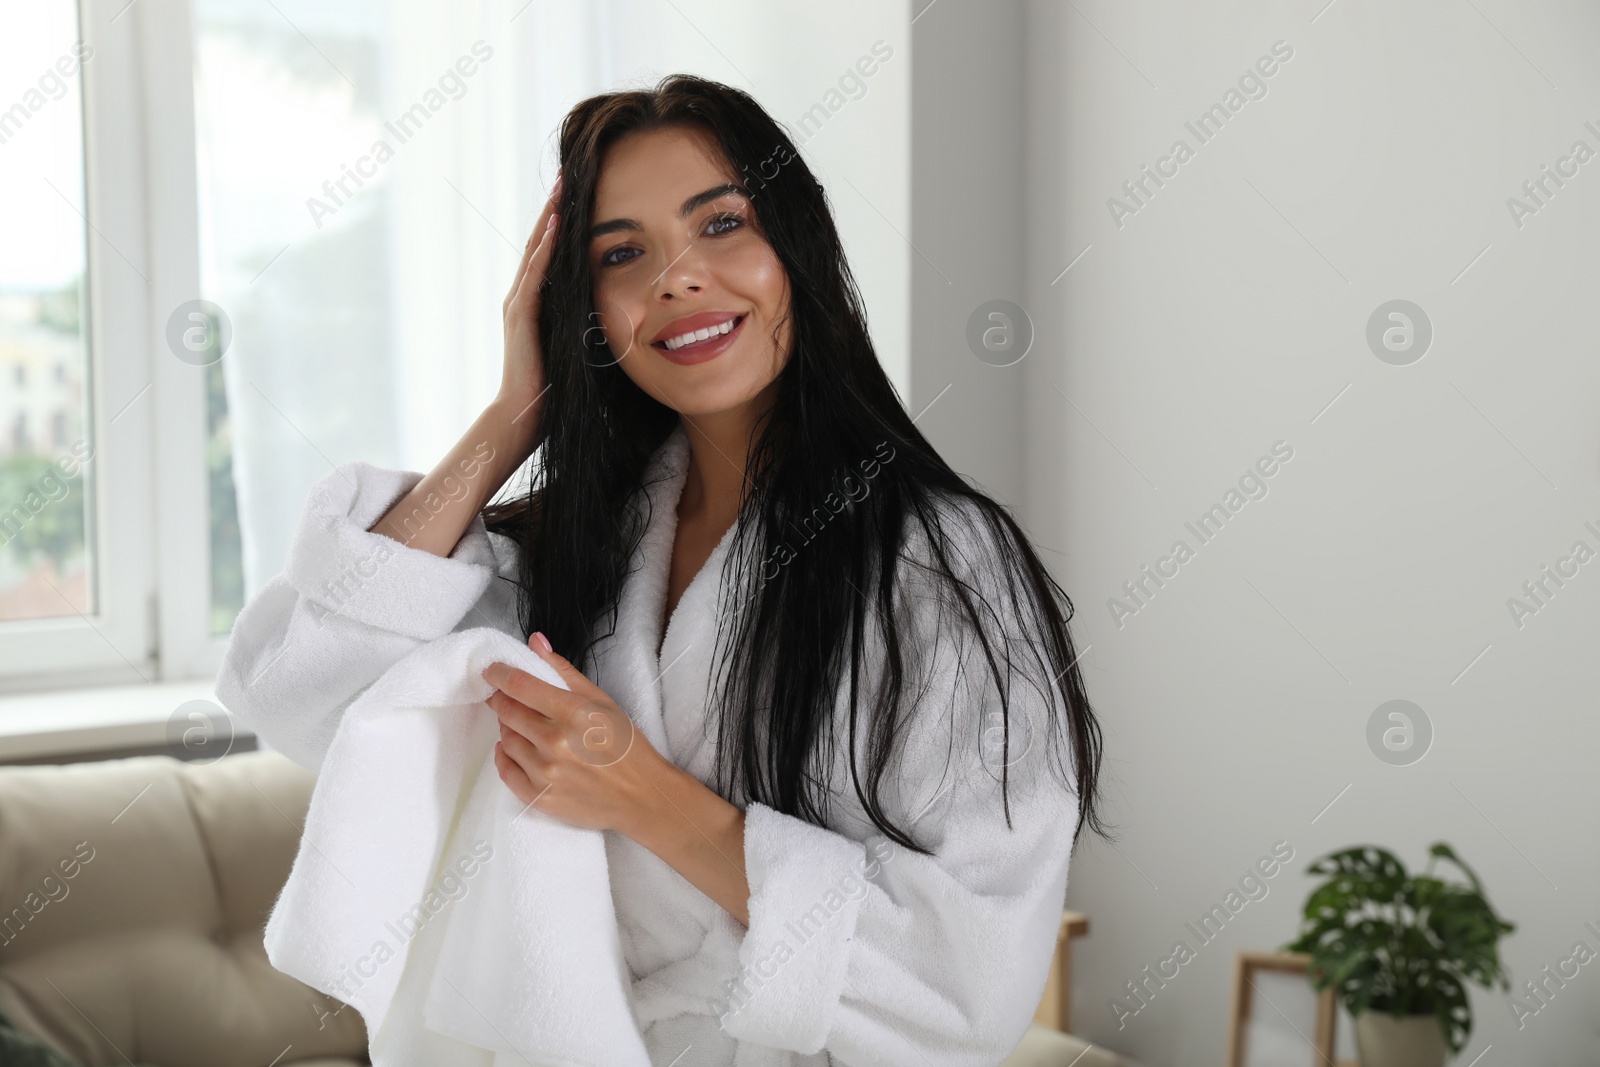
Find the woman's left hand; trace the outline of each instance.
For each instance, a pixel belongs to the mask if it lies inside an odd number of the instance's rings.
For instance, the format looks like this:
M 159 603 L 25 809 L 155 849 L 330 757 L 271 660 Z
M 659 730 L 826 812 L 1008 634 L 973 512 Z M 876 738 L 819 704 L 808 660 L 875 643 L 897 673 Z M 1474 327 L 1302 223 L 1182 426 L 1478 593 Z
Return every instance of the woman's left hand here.
M 502 779 L 520 800 L 569 824 L 590 829 L 610 829 L 629 833 L 647 817 L 657 792 L 652 777 L 664 759 L 609 696 L 562 657 L 543 647 L 540 633 L 532 636 L 528 646 L 558 672 L 571 690 L 564 690 L 505 663 L 492 663 L 481 675 L 496 689 L 485 701 L 499 715 L 502 739 L 495 745 L 495 764 Z

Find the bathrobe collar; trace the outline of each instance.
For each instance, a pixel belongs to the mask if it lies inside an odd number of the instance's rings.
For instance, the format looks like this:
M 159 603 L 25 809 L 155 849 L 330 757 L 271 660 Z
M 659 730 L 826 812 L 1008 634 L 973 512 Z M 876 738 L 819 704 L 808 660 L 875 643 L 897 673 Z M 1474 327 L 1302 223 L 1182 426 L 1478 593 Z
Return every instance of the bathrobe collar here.
M 691 457 L 687 435 L 680 424 L 668 435 L 647 466 L 640 492 L 648 499 L 647 527 L 635 552 L 621 592 L 615 633 L 596 643 L 594 679 L 630 717 L 655 748 L 702 781 L 708 781 L 714 759 L 709 716 L 711 678 L 723 568 L 734 530 L 728 529 L 682 595 L 662 636 L 662 619 L 677 523 L 677 510 Z

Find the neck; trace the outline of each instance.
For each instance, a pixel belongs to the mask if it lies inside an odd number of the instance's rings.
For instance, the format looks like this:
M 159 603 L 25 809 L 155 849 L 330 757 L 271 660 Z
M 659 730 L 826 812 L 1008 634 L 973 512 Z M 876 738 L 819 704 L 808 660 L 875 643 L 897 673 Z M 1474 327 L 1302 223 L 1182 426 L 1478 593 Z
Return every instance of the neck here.
M 748 490 L 746 462 L 760 413 L 765 410 L 759 397 L 740 408 L 706 415 L 679 416 L 690 447 L 690 458 L 678 510 L 679 517 L 705 519 L 720 527 L 731 526 L 737 517 Z

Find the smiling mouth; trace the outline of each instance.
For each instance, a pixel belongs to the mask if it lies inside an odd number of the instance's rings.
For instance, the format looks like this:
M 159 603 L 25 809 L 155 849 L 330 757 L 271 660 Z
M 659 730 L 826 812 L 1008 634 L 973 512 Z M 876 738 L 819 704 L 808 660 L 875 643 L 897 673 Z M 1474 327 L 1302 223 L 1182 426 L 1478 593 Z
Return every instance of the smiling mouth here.
M 656 347 L 669 351 L 678 351 L 684 349 L 691 349 L 698 345 L 713 344 L 717 338 L 730 334 L 739 324 L 745 316 L 738 316 L 719 325 L 689 332 L 654 343 Z
M 739 315 L 719 324 L 691 331 L 651 343 L 653 347 L 677 360 L 719 347 L 740 327 L 747 316 Z

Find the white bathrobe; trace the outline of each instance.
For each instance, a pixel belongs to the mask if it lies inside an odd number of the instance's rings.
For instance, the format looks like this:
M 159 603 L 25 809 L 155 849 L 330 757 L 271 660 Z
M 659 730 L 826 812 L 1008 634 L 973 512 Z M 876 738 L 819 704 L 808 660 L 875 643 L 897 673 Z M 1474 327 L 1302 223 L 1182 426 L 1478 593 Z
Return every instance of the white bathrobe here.
M 898 767 L 883 794 L 888 812 L 934 855 L 902 849 L 874 830 L 849 781 L 846 752 L 837 753 L 829 826 L 815 825 L 735 796 L 746 814 L 745 861 L 750 890 L 748 930 L 703 894 L 687 894 L 699 908 L 667 912 L 638 887 L 677 872 L 620 833 L 605 832 L 612 893 L 639 1024 L 653 1063 L 675 1067 L 783 1065 L 996 1065 L 1021 1039 L 1041 996 L 1064 901 L 1076 799 L 1047 764 L 1042 697 L 1026 685 L 1012 685 L 1009 748 L 1001 744 L 998 693 L 954 616 L 930 595 L 914 567 L 901 566 L 896 623 L 913 659 L 907 690 L 919 694 Z M 523 641 L 514 605 L 515 546 L 475 518 L 448 559 L 410 548 L 367 529 L 422 477 L 352 461 L 317 482 L 305 506 L 286 567 L 240 612 L 218 680 L 217 695 L 268 744 L 314 770 L 329 747 L 342 710 L 407 653 L 454 631 L 489 625 Z M 598 643 L 587 672 L 631 717 L 662 722 L 671 761 L 710 784 L 716 741 L 707 713 L 726 535 L 681 597 L 660 640 L 668 572 L 689 448 L 681 428 L 667 438 L 645 476 L 652 517 L 622 592 L 616 632 Z M 964 576 L 983 594 L 995 592 L 993 547 L 969 532 L 961 544 Z M 992 594 L 999 630 L 1027 641 Z M 1001 806 L 1001 766 L 1009 774 L 1010 829 Z M 926 544 L 913 538 L 907 552 L 926 559 Z

